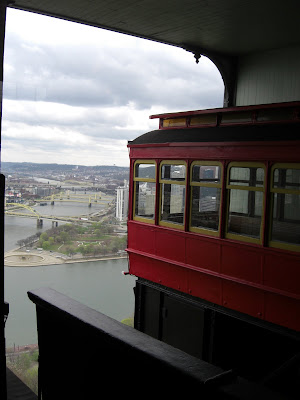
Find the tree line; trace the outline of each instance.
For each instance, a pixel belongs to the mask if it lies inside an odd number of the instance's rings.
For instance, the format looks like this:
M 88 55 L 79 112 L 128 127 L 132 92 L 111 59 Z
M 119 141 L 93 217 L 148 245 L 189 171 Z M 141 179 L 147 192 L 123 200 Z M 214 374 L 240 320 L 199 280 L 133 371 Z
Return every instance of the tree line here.
M 96 222 L 88 226 L 84 226 L 75 224 L 65 224 L 31 236 L 25 239 L 20 240 L 16 243 L 20 246 L 33 246 L 47 250 L 57 251 L 71 256 L 77 253 L 81 253 L 83 255 L 100 255 L 115 254 L 121 250 L 125 250 L 127 243 L 127 236 L 119 236 L 114 233 L 113 227 L 106 223 Z

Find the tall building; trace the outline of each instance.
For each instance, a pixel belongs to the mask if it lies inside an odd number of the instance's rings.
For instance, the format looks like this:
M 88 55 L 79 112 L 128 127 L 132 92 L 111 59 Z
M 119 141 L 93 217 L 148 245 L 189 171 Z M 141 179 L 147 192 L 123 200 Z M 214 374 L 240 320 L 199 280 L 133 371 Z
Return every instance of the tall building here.
M 128 206 L 129 188 L 128 181 L 124 180 L 124 185 L 123 187 L 119 187 L 116 189 L 117 193 L 116 208 L 116 217 L 119 221 L 123 221 L 127 219 L 128 210 Z

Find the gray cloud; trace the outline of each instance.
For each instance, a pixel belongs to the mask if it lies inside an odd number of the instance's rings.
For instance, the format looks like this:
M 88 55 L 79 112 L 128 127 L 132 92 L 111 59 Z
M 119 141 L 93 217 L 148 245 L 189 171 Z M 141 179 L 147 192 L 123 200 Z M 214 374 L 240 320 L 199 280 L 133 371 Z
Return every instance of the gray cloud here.
M 206 104 L 210 107 L 220 105 L 220 78 L 215 69 L 205 70 L 200 65 L 194 65 L 193 55 L 189 54 L 190 64 L 181 62 L 180 58 L 187 56 L 183 50 L 178 49 L 175 57 L 167 51 L 162 52 L 160 48 L 157 52 L 142 52 L 137 49 L 121 49 L 103 47 L 103 43 L 99 43 L 98 47 L 86 45 L 67 47 L 57 44 L 31 44 L 12 34 L 7 40 L 6 45 L 7 50 L 5 60 L 7 64 L 14 67 L 6 73 L 4 84 L 4 96 L 9 99 L 28 100 L 39 100 L 86 107 L 103 106 L 119 106 L 134 102 L 137 109 L 149 108 L 152 104 L 162 105 L 166 104 L 177 109 L 186 109 L 186 105 L 192 108 Z
M 134 38 L 126 38 L 115 33 L 108 34 L 98 29 L 72 25 L 72 33 L 83 28 L 85 33 L 73 38 L 60 37 L 54 25 L 47 38 L 46 32 L 37 29 L 35 37 L 23 34 L 26 30 L 26 25 L 22 30 L 15 29 L 14 19 L 20 11 L 10 10 L 6 32 L 3 119 L 3 159 L 10 158 L 19 152 L 23 158 L 37 156 L 52 157 L 58 162 L 60 156 L 63 163 L 66 155 L 80 158 L 82 154 L 91 154 L 90 162 L 103 158 L 108 162 L 123 159 L 123 165 L 128 158 L 125 142 L 147 131 L 158 127 L 158 121 L 149 121 L 149 115 L 156 113 L 218 107 L 222 106 L 223 94 L 223 84 L 220 76 L 213 64 L 203 57 L 197 66 L 193 56 L 183 50 Z M 41 25 L 40 18 L 44 18 L 46 30 L 58 22 L 36 15 L 22 13 L 22 22 L 27 23 L 27 29 L 34 20 Z M 31 150 L 25 153 L 20 150 L 29 146 Z

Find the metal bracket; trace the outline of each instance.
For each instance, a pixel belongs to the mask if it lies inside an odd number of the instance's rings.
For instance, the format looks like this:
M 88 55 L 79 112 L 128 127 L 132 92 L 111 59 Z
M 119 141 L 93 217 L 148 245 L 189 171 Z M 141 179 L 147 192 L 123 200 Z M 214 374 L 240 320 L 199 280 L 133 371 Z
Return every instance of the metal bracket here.
M 206 49 L 199 48 L 193 45 L 183 44 L 181 47 L 187 51 L 193 53 L 197 63 L 198 63 L 201 55 L 208 57 L 217 67 L 222 77 L 224 84 L 224 96 L 223 107 L 230 107 L 235 106 L 236 86 L 237 57 L 220 53 L 213 52 Z

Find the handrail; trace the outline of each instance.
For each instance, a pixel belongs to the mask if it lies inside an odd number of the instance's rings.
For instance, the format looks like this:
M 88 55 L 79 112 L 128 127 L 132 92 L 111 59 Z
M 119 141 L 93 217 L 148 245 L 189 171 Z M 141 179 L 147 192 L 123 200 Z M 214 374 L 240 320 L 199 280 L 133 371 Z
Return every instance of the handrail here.
M 29 298 L 36 305 L 39 348 L 39 364 L 40 390 L 43 400 L 54 399 L 77 399 L 98 397 L 107 390 L 115 396 L 123 396 L 128 390 L 131 398 L 141 397 L 146 393 L 150 396 L 182 396 L 197 389 L 197 395 L 203 395 L 202 399 L 214 398 L 245 399 L 252 393 L 256 399 L 266 399 L 269 394 L 266 388 L 250 384 L 229 371 L 225 371 L 138 331 L 49 288 L 41 288 L 27 293 Z M 278 397 L 272 394 L 274 400 Z

